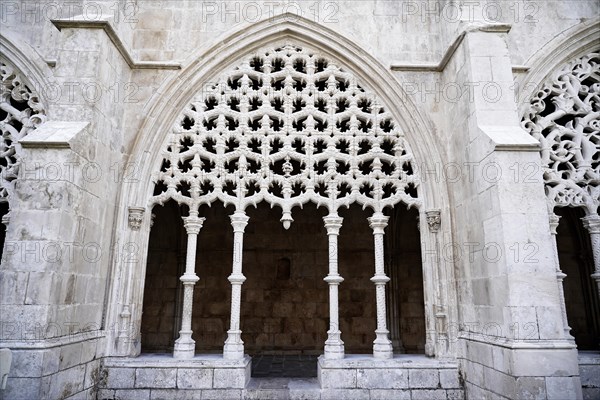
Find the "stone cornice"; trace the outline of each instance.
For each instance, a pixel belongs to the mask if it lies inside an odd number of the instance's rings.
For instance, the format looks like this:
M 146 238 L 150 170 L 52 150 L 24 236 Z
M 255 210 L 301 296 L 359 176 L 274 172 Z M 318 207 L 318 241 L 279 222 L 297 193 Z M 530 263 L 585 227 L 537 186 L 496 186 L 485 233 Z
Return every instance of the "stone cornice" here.
M 131 69 L 154 69 L 177 70 L 181 69 L 181 64 L 177 62 L 147 61 L 142 61 L 134 60 L 129 51 L 109 21 L 105 19 L 97 20 L 87 20 L 82 16 L 66 19 L 54 19 L 51 21 L 59 31 L 66 28 L 87 29 L 102 29 L 107 35 Z
M 445 68 L 464 39 L 467 33 L 472 32 L 477 32 L 508 33 L 511 28 L 510 24 L 495 23 L 491 24 L 471 24 L 465 27 L 453 40 L 446 50 L 441 60 L 437 63 L 402 63 L 404 62 L 393 63 L 390 67 L 391 71 L 414 72 L 442 72 Z M 513 66 L 513 72 L 524 72 L 528 70 L 528 66 Z

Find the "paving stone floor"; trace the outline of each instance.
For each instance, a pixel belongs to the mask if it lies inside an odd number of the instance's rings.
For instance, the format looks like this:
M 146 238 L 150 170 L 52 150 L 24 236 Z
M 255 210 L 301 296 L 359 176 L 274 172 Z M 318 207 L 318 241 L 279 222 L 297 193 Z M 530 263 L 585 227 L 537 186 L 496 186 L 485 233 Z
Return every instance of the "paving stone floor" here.
M 275 378 L 310 378 L 317 377 L 317 360 L 318 356 L 308 355 L 254 355 L 252 358 L 252 377 L 260 378 L 264 377 Z

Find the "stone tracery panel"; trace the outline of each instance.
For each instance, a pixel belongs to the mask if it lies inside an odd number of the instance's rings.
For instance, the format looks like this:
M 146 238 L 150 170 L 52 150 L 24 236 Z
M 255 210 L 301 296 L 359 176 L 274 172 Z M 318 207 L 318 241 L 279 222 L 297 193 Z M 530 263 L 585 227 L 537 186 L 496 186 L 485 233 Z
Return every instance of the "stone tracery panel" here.
M 593 52 L 562 66 L 542 87 L 531 101 L 522 122 L 524 128 L 541 143 L 542 164 L 549 210 L 553 210 L 555 206 L 564 207 L 585 207 L 590 214 L 597 213 L 600 202 L 600 52 Z
M 261 51 L 224 75 L 188 105 L 173 128 L 164 152 L 160 170 L 153 178 L 156 185 L 151 204 L 161 204 L 170 199 L 186 205 L 192 210 L 218 200 L 242 210 L 263 201 L 283 209 L 282 221 L 287 229 L 292 220 L 291 209 L 311 201 L 332 211 L 356 202 L 377 212 L 401 202 L 409 206 L 420 206 L 417 190 L 419 181 L 411 166 L 412 156 L 401 130 L 374 95 L 361 86 L 354 76 L 333 62 L 309 50 L 291 45 Z
M 18 175 L 19 159 L 17 147 L 17 142 L 38 126 L 45 121 L 45 111 L 36 93 L 26 85 L 21 75 L 10 64 L 0 60 L 0 77 L 1 81 L 0 106 L 0 130 L 2 137 L 0 144 L 0 202 L 7 202 L 13 190 L 15 181 Z

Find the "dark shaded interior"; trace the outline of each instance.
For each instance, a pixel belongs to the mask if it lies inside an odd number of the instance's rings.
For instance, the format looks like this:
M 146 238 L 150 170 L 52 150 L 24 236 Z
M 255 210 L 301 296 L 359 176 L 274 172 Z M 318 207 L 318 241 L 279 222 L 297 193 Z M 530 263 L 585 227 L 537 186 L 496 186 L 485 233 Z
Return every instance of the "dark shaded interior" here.
M 242 287 L 241 328 L 246 352 L 251 355 L 317 355 L 322 353 L 327 334 L 329 317 L 328 286 L 323 280 L 328 271 L 328 241 L 322 218 L 327 212 L 310 204 L 293 211 L 294 221 L 286 231 L 280 222 L 281 210 L 263 203 L 246 211 L 250 219 L 244 235 L 243 272 L 247 279 Z M 187 213 L 172 202 L 154 209 L 156 216 L 150 237 L 142 323 L 142 352 L 171 352 L 179 330 L 181 310 L 182 288 L 179 279 L 185 268 L 186 237 L 181 217 Z M 229 217 L 235 210 L 231 207 L 225 209 L 220 203 L 200 209 L 200 214 L 206 218 L 198 239 L 196 272 L 200 279 L 194 289 L 193 330 L 197 353 L 221 353 L 229 326 L 231 286 L 227 278 L 231 272 L 233 233 Z M 390 212 L 390 222 L 386 231 L 386 272 L 396 281 L 388 286 L 388 325 L 397 352 L 423 353 L 425 337 L 423 286 L 419 233 L 417 229 L 417 212 L 400 205 Z M 373 233 L 366 220 L 372 213 L 357 206 L 339 211 L 344 220 L 339 237 L 339 271 L 344 279 L 339 290 L 340 328 L 347 353 L 371 353 L 376 325 L 375 286 L 370 280 L 374 273 Z
M 574 208 L 559 208 L 554 212 L 561 217 L 557 232 L 557 246 L 561 271 L 567 275 L 563 282 L 564 294 L 568 321 L 571 328 L 571 334 L 574 338 L 579 350 L 600 350 L 600 307 L 596 285 L 591 276 L 594 271 L 594 263 L 589 234 L 583 225 L 581 219 L 585 215 L 582 209 Z

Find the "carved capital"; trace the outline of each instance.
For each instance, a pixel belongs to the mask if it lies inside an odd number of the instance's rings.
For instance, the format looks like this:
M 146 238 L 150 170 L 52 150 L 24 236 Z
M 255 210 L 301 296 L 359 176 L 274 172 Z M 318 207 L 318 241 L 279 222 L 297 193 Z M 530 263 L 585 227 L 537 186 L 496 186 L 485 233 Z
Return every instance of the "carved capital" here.
M 439 232 L 440 227 L 441 223 L 441 212 L 438 208 L 434 210 L 429 210 L 425 212 L 426 216 L 426 219 L 430 232 L 435 233 Z
M 145 207 L 128 207 L 128 224 L 130 229 L 136 231 L 140 230 L 143 220 L 143 216 L 145 211 Z
M 339 235 L 339 232 L 342 226 L 343 218 L 336 215 L 329 215 L 324 217 L 323 218 L 323 219 L 328 235 Z
M 184 226 L 188 235 L 195 234 L 195 235 L 199 234 L 200 231 L 202 227 L 205 220 L 205 218 L 194 216 L 196 215 L 190 215 L 192 216 L 184 217 L 182 218 L 184 222 Z
M 581 218 L 581 219 L 585 228 L 587 229 L 590 234 L 600 234 L 600 217 L 598 214 L 594 214 Z
M 556 235 L 557 233 L 557 229 L 561 217 L 555 214 L 550 214 L 549 216 L 549 220 L 550 230 L 552 235 Z
M 2 215 L 1 223 L 5 225 L 5 229 L 8 230 L 8 226 L 10 222 L 10 213 L 8 213 L 3 216 Z
M 384 230 L 387 226 L 388 225 L 389 217 L 385 216 L 380 212 L 376 212 L 378 213 L 374 213 L 372 217 L 368 218 L 369 226 L 373 229 L 373 233 L 376 234 L 384 234 Z
M 230 216 L 231 222 L 233 229 L 234 232 L 244 232 L 245 228 L 248 224 L 249 218 L 244 212 L 237 212 Z

